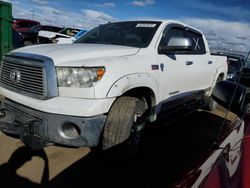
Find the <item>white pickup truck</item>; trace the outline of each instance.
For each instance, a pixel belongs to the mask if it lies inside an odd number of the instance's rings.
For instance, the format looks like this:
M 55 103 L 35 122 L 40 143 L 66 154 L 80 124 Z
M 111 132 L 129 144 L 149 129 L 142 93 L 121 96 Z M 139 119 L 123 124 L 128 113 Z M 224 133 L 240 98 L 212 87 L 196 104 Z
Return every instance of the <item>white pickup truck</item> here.
M 128 21 L 109 23 L 97 27 L 89 31 L 74 43 L 66 45 L 41 45 L 22 48 L 13 51 L 6 55 L 1 63 L 0 92 L 5 98 L 1 103 L 0 116 L 0 130 L 9 135 L 18 135 L 25 144 L 35 148 L 40 148 L 52 144 L 57 144 L 78 147 L 82 146 L 93 147 L 100 144 L 104 150 L 123 142 L 127 144 L 128 148 L 134 148 L 137 144 L 140 137 L 140 133 L 146 121 L 154 121 L 158 118 L 160 113 L 167 114 L 178 111 L 183 114 L 188 109 L 204 104 L 212 108 L 211 92 L 216 82 L 225 78 L 227 71 L 226 57 L 210 55 L 208 44 L 202 32 L 188 25 L 171 20 L 163 21 Z

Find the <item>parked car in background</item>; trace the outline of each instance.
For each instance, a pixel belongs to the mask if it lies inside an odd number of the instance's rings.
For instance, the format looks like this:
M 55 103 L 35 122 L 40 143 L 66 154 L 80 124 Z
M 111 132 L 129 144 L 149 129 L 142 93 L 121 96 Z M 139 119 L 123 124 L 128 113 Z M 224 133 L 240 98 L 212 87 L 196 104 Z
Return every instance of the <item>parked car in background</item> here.
M 227 57 L 228 69 L 227 75 L 227 79 L 231 81 L 237 81 L 239 79 L 240 73 L 242 67 L 245 66 L 245 58 L 247 58 L 243 55 L 231 52 L 218 52 L 217 55 L 222 55 Z
M 87 32 L 87 30 L 83 30 L 83 29 L 79 31 L 75 36 L 68 38 L 64 37 L 60 37 L 56 39 L 56 43 L 59 44 L 70 44 L 77 40 L 77 39 Z
M 12 39 L 13 47 L 14 49 L 19 48 L 24 46 L 24 42 L 22 36 L 19 34 L 21 33 L 19 33 L 14 29 L 12 29 Z
M 38 35 L 38 39 L 39 43 L 43 44 L 50 43 L 55 43 L 57 42 L 57 38 L 68 38 L 73 37 L 82 29 L 70 28 L 66 28 L 62 29 L 62 30 L 58 32 L 44 31 L 43 30 L 39 31 Z
M 241 68 L 245 66 L 245 61 L 246 57 L 242 55 L 231 53 L 223 53 L 224 56 L 227 56 L 228 66 L 227 79 L 231 81 L 237 81 L 239 79 L 240 75 Z
M 32 27 L 36 25 L 40 25 L 40 22 L 34 20 L 24 19 L 14 19 L 13 22 L 13 29 L 14 29 L 19 32 L 25 32 L 27 31 Z
M 36 44 L 38 40 L 37 37 L 38 37 L 38 33 L 40 30 L 47 31 L 57 32 L 63 29 L 62 27 L 53 26 L 47 25 L 36 25 L 34 26 L 27 31 L 25 32 L 21 32 L 21 34 L 24 40 L 24 45 L 27 46 L 29 45 Z
M 228 60 L 228 68 L 227 79 L 233 81 L 237 81 L 239 78 L 241 69 L 245 64 L 245 56 L 241 55 L 233 54 L 223 54 L 227 56 Z

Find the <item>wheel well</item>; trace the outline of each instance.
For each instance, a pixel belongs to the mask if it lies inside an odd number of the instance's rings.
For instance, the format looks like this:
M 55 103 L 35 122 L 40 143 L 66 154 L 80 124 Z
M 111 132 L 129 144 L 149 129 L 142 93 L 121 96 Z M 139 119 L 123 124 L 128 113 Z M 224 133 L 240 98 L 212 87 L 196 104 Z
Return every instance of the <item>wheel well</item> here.
M 153 121 L 156 119 L 156 101 L 154 91 L 147 87 L 139 87 L 137 88 L 131 89 L 125 92 L 122 96 L 125 96 L 138 98 L 144 100 L 146 105 L 147 120 L 148 121 L 152 122 Z
M 220 73 L 218 77 L 219 79 L 220 77 L 220 81 L 221 80 L 225 79 L 225 77 L 224 73 Z
M 122 96 L 128 96 L 132 97 L 139 98 L 145 101 L 147 106 L 146 107 L 147 111 L 149 112 L 150 116 L 155 114 L 155 111 L 156 101 L 154 92 L 149 88 L 145 87 L 137 87 L 139 88 L 134 88 L 129 90 L 125 92 Z

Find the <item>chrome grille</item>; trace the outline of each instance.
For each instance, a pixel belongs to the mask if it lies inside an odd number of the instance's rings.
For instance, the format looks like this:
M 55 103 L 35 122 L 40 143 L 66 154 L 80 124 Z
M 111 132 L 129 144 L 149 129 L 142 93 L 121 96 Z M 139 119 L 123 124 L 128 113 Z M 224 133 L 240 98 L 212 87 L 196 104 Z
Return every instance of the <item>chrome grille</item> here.
M 7 86 L 14 88 L 18 90 L 31 93 L 37 95 L 44 96 L 44 89 L 43 82 L 44 84 L 43 71 L 43 67 L 28 65 L 20 63 L 20 64 L 12 62 L 3 61 L 1 72 L 1 74 L 0 81 Z M 15 71 L 19 73 L 20 79 L 19 81 L 16 75 L 11 76 Z
M 28 94 L 32 94 L 34 95 L 41 96 L 41 97 L 45 95 L 44 80 L 44 76 L 43 70 L 44 70 L 42 66 L 39 66 L 25 63 L 25 61 L 21 62 L 10 61 L 4 60 L 3 62 L 2 60 L 1 71 L 0 82 L 9 89 L 14 90 L 20 92 L 24 92 Z M 16 76 L 17 72 L 19 75 L 19 77 Z
M 18 93 L 35 98 L 44 100 L 52 98 L 58 96 L 58 91 L 56 73 L 54 63 L 52 59 L 48 57 L 40 55 L 34 54 L 13 52 L 4 56 L 2 63 L 1 61 L 0 76 L 0 86 Z

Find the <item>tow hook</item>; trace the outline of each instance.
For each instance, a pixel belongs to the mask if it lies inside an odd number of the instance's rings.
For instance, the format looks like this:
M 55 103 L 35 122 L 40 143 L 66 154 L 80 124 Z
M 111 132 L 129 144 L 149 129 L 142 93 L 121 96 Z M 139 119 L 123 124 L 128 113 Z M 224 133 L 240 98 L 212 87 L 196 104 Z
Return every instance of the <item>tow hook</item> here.
M 6 113 L 4 111 L 0 111 L 0 118 L 2 118 L 6 116 Z

